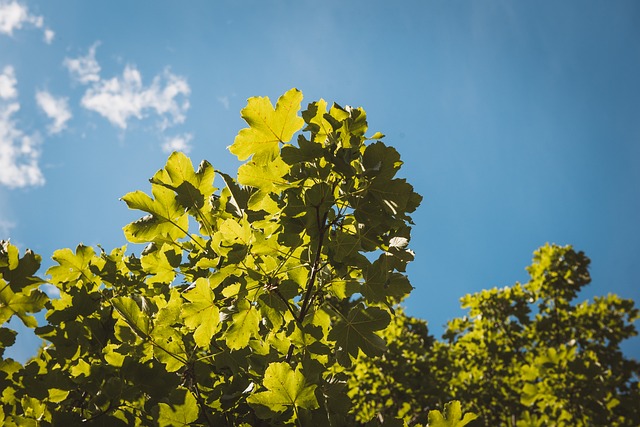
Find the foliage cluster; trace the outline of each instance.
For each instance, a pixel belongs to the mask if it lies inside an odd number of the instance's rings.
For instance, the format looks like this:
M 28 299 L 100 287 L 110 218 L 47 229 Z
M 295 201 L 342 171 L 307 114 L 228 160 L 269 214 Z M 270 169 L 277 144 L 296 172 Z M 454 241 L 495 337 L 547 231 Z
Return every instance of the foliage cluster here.
M 251 98 L 241 113 L 248 126 L 240 131 L 230 149 L 242 162 L 235 179 L 204 161 L 196 169 L 184 154 L 175 152 L 150 180 L 151 195 L 136 190 L 122 197 L 127 206 L 145 215 L 123 228 L 128 242 L 147 245 L 139 256 L 126 254 L 126 246 L 107 251 L 85 246 L 55 251 L 46 282 L 38 275 L 42 258 L 28 250 L 22 254 L 7 240 L 0 243 L 0 324 L 16 316 L 44 341 L 38 355 L 25 364 L 1 356 L 15 342 L 16 332 L 5 326 L 0 327 L 0 424 L 8 426 L 39 426 L 67 424 L 188 426 L 207 425 L 251 426 L 288 424 L 340 426 L 363 425 L 454 427 L 469 425 L 547 426 L 640 424 L 637 362 L 624 359 L 618 343 L 636 333 L 632 323 L 639 315 L 632 302 L 611 295 L 591 303 L 573 304 L 577 294 L 589 281 L 587 258 L 569 247 L 547 246 L 537 251 L 528 284 L 486 291 L 463 298 L 471 317 L 451 321 L 443 342 L 433 339 L 424 322 L 405 315 L 399 304 L 413 289 L 404 273 L 414 254 L 409 248 L 412 213 L 422 200 L 407 181 L 397 176 L 402 164 L 397 150 L 384 144 L 380 132 L 368 137 L 365 110 L 316 101 L 300 113 L 302 94 L 294 88 L 280 97 L 275 108 L 267 98 Z M 51 299 L 38 288 L 47 282 L 61 294 Z M 46 309 L 44 324 L 39 325 L 33 314 Z M 473 411 L 464 415 L 460 401 Z
M 126 246 L 108 252 L 83 245 L 54 252 L 48 283 L 56 287 L 61 297 L 51 300 L 37 287 L 45 282 L 36 275 L 42 259 L 28 250 L 21 258 L 16 247 L 5 241 L 0 249 L 0 319 L 3 323 L 15 314 L 45 342 L 38 355 L 23 366 L 10 358 L 0 362 L 1 420 L 6 425 L 78 424 L 84 422 L 107 425 L 268 425 L 291 424 L 345 425 L 351 423 L 345 376 L 357 355 L 381 356 L 387 346 L 378 333 L 390 323 L 394 306 L 412 290 L 404 271 L 413 254 L 409 247 L 411 216 L 422 199 L 404 179 L 395 177 L 402 163 L 396 150 L 381 143 L 382 133 L 366 138 L 367 124 L 365 110 L 315 102 L 299 115 L 302 94 L 293 88 L 281 97 L 274 108 L 268 98 L 251 98 L 241 114 L 249 126 L 240 131 L 229 151 L 244 161 L 235 179 L 204 161 L 196 169 L 184 154 L 175 152 L 151 179 L 151 195 L 136 190 L 121 198 L 129 207 L 146 214 L 123 229 L 129 242 L 148 244 L 139 257 L 125 254 Z M 0 331 L 1 352 L 15 341 L 15 332 L 4 326 Z M 38 326 L 32 314 L 46 308 L 46 324 Z M 213 187 L 216 174 L 222 181 L 222 188 Z M 289 143 L 297 133 L 297 144 Z
M 350 377 L 349 389 L 358 396 L 354 401 L 364 419 L 378 413 L 388 416 L 400 416 L 409 421 L 424 421 L 428 408 L 438 407 L 445 401 L 456 398 L 479 417 L 472 425 L 521 427 L 564 426 L 640 426 L 640 364 L 635 360 L 626 358 L 620 347 L 621 342 L 638 334 L 633 324 L 640 316 L 632 300 L 626 300 L 612 294 L 579 303 L 575 301 L 581 289 L 590 282 L 589 259 L 569 246 L 545 245 L 534 253 L 533 264 L 527 268 L 531 279 L 527 283 L 486 290 L 462 298 L 463 308 L 469 309 L 469 315 L 449 322 L 442 342 L 429 335 L 423 322 L 400 313 L 384 333 L 390 349 L 383 357 L 361 357 Z

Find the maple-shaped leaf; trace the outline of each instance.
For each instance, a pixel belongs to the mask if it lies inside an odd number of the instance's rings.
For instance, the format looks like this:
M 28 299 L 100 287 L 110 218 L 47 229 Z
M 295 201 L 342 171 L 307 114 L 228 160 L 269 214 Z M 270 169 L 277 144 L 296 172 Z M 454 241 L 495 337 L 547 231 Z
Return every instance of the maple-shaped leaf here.
M 76 247 L 75 255 L 71 249 L 66 248 L 54 251 L 52 258 L 59 265 L 50 267 L 46 273 L 51 275 L 51 281 L 54 283 L 64 283 L 77 281 L 82 278 L 85 282 L 89 282 L 93 274 L 90 270 L 90 260 L 94 257 L 95 253 L 92 247 L 85 246 L 81 244 Z
M 170 426 L 175 427 L 190 426 L 193 422 L 197 420 L 199 413 L 198 405 L 195 397 L 185 389 L 180 388 L 171 394 L 173 398 L 175 395 L 184 396 L 182 403 L 178 404 L 173 403 L 169 404 L 165 403 L 159 403 L 159 413 L 157 426 Z
M 257 204 L 271 193 L 277 193 L 293 186 L 283 177 L 289 172 L 289 166 L 280 158 L 276 158 L 266 163 L 259 161 L 252 160 L 239 167 L 238 172 L 238 183 L 247 186 L 253 187 L 257 189 L 251 196 L 248 203 L 248 208 L 256 210 L 260 209 Z
M 194 286 L 184 293 L 183 296 L 188 302 L 183 305 L 181 314 L 187 327 L 195 330 L 194 335 L 194 339 L 197 345 L 201 347 L 207 348 L 210 344 L 213 335 L 219 322 L 219 310 L 214 301 L 214 295 L 207 279 L 200 278 L 195 282 Z
M 213 184 L 215 173 L 214 169 L 208 161 L 202 161 L 199 166 L 196 172 L 191 161 L 183 152 L 173 152 L 169 157 L 164 168 L 158 171 L 151 179 L 151 183 L 161 185 L 176 192 L 176 199 L 181 206 L 186 209 L 199 209 L 203 207 L 206 201 L 216 190 Z
M 119 297 L 111 299 L 111 303 L 116 311 L 138 336 L 144 339 L 147 339 L 151 330 L 151 325 L 149 316 L 142 311 L 134 299 L 129 297 Z
M 363 304 L 358 304 L 349 311 L 348 315 L 336 324 L 329 334 L 328 339 L 335 342 L 339 350 L 338 356 L 340 363 L 346 366 L 350 365 L 350 361 L 349 356 L 356 358 L 360 350 L 365 354 L 372 357 L 381 355 L 386 348 L 385 341 L 374 332 L 385 328 L 390 323 L 390 315 L 386 311 L 376 307 L 363 308 Z
M 304 130 L 312 132 L 313 141 L 324 143 L 328 135 L 329 134 L 334 131 L 332 124 L 325 116 L 327 116 L 327 102 L 323 99 L 318 100 L 320 101 L 310 103 L 305 111 L 302 112 L 302 116 L 307 125 Z M 346 118 L 349 114 L 345 113 L 343 118 Z
M 19 249 L 8 241 L 4 240 L 0 240 L 0 277 L 3 277 L 10 285 L 14 292 L 19 292 L 24 289 L 34 287 L 44 282 L 38 277 L 34 276 L 40 267 L 41 261 L 41 257 L 28 249 L 24 253 L 21 259 L 19 256 Z
M 11 346 L 15 343 L 17 332 L 11 329 L 3 327 L 0 327 L 0 358 L 2 358 L 5 349 Z
M 123 228 L 127 240 L 133 243 L 145 243 L 157 240 L 162 241 L 168 239 L 174 242 L 186 235 L 188 227 L 188 216 L 176 198 L 174 191 L 159 185 L 152 184 L 152 190 L 153 198 L 141 191 L 130 192 L 121 198 L 131 209 L 141 210 L 149 214 Z
M 141 265 L 145 270 L 147 272 L 153 274 L 147 279 L 149 283 L 171 283 L 174 279 L 176 275 L 175 267 L 179 264 L 179 255 L 176 254 L 174 250 L 167 245 L 163 244 L 160 249 L 144 254 L 141 258 Z
M 166 372 L 175 372 L 183 368 L 187 362 L 189 357 L 183 339 L 183 335 L 176 328 L 162 327 L 163 328 L 154 329 L 152 338 L 153 342 L 153 352 L 156 359 L 165 365 Z
M 36 327 L 37 323 L 36 319 L 28 314 L 38 312 L 43 309 L 48 297 L 42 292 L 36 289 L 25 290 L 16 293 L 11 288 L 9 284 L 0 277 L 0 324 L 4 324 L 7 321 L 15 314 L 21 319 L 25 326 L 32 328 Z
M 257 336 L 259 328 L 259 324 L 261 317 L 257 309 L 246 299 L 240 299 L 236 306 L 237 312 L 232 315 L 232 322 L 226 332 L 224 337 L 229 348 L 233 350 L 237 350 L 247 346 L 251 337 Z
M 427 427 L 462 427 L 479 417 L 475 414 L 469 413 L 462 415 L 461 404 L 459 401 L 452 401 L 444 405 L 444 416 L 439 410 L 433 410 L 429 412 L 428 417 L 429 422 Z
M 388 267 L 384 262 L 386 257 L 382 256 L 368 267 L 364 275 L 364 283 L 362 287 L 361 292 L 367 301 L 376 302 L 386 302 L 389 297 L 399 300 L 410 293 L 413 288 L 405 275 L 396 272 L 390 271 Z
M 241 160 L 245 160 L 255 154 L 263 155 L 269 158 L 274 158 L 279 149 L 279 143 L 289 142 L 294 134 L 301 129 L 304 122 L 298 114 L 303 96 L 301 92 L 294 88 L 285 93 L 278 99 L 275 109 L 268 97 L 249 97 L 247 106 L 241 110 L 241 115 L 250 128 L 244 128 L 239 132 L 229 150 Z
M 319 406 L 314 392 L 316 387 L 316 384 L 308 384 L 298 365 L 294 371 L 289 364 L 285 362 L 273 362 L 267 367 L 262 384 L 267 390 L 255 393 L 251 395 L 247 398 L 247 402 L 252 405 L 259 405 L 264 406 L 274 412 L 283 412 L 289 407 L 294 407 L 297 413 L 297 408 L 302 408 L 310 410 L 318 408 Z

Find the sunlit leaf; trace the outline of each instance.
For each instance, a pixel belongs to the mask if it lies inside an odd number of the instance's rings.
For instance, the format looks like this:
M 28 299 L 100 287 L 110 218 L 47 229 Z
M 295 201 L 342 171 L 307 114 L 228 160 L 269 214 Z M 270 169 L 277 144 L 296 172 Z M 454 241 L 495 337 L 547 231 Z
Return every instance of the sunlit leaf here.
M 462 414 L 461 405 L 459 401 L 453 401 L 446 404 L 444 408 L 444 414 L 436 410 L 429 411 L 429 427 L 462 427 L 466 425 L 477 418 L 477 415 L 470 413 Z
M 249 157 L 256 154 L 265 155 L 272 159 L 279 150 L 279 143 L 285 143 L 290 141 L 294 133 L 301 129 L 304 120 L 297 115 L 302 99 L 302 93 L 296 89 L 291 89 L 279 98 L 275 110 L 268 97 L 254 97 L 249 99 L 247 105 L 240 113 L 249 126 L 239 132 L 229 150 L 241 160 L 245 160 Z
M 311 410 L 319 407 L 317 400 L 314 393 L 316 386 L 315 384 L 308 384 L 305 377 L 298 366 L 294 371 L 286 362 L 276 362 L 270 364 L 266 369 L 262 385 L 268 390 L 255 393 L 251 395 L 247 398 L 247 402 L 254 405 L 261 405 L 269 408 L 269 410 L 277 412 L 282 412 L 288 407 L 297 407 Z
M 159 403 L 159 409 L 158 426 L 177 427 L 190 426 L 198 417 L 199 411 L 196 398 L 191 393 L 181 387 L 173 396 L 184 396 L 182 403 Z
M 208 347 L 219 322 L 219 312 L 218 308 L 215 304 L 214 295 L 207 279 L 199 278 L 190 289 L 183 293 L 183 297 L 189 302 L 185 304 L 182 309 L 182 315 L 186 326 L 195 330 L 194 335 L 194 339 L 197 345 L 201 347 Z
M 260 315 L 256 308 L 249 303 L 246 299 L 241 299 L 236 306 L 237 311 L 232 316 L 233 321 L 230 325 L 225 334 L 225 339 L 227 344 L 230 349 L 235 350 L 243 348 L 247 346 L 251 337 L 257 336 L 259 327 Z
M 11 288 L 7 282 L 0 278 L 0 325 L 8 321 L 13 315 L 17 315 L 27 327 L 32 328 L 37 326 L 36 318 L 27 313 L 36 313 L 43 309 L 48 298 L 44 293 L 36 289 L 32 289 L 21 292 L 15 293 Z
M 142 312 L 142 311 L 134 299 L 129 297 L 118 297 L 112 299 L 111 303 L 116 311 L 138 336 L 146 340 L 151 330 L 151 324 L 149 316 Z

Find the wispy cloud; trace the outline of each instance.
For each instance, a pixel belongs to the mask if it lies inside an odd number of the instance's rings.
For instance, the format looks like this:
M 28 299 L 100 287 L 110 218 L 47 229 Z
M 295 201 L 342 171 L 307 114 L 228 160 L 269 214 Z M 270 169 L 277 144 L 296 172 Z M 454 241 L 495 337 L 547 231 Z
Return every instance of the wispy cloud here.
M 0 239 L 8 239 L 10 235 L 13 228 L 17 225 L 13 222 L 0 218 Z
M 53 30 L 47 28 L 44 32 L 44 40 L 47 44 L 51 44 L 53 42 L 55 35 L 54 31 L 51 31 Z
M 66 122 L 72 118 L 72 115 L 68 105 L 68 98 L 57 98 L 47 91 L 38 91 L 36 94 L 36 100 L 38 105 L 53 122 L 48 127 L 49 134 L 55 134 L 60 132 L 66 128 Z
M 168 138 L 162 146 L 162 150 L 167 153 L 170 153 L 174 151 L 181 151 L 187 153 L 191 150 L 190 142 L 192 139 L 192 134 L 186 133 L 188 134 L 178 135 Z
M 98 41 L 91 46 L 87 55 L 76 58 L 65 58 L 63 64 L 69 71 L 73 79 L 82 84 L 86 84 L 99 81 L 101 68 L 96 60 L 95 55 L 97 46 L 100 46 Z
M 44 41 L 49 44 L 53 41 L 55 34 L 51 29 L 45 27 L 43 17 L 31 14 L 26 6 L 17 1 L 4 1 L 0 0 L 0 32 L 13 37 L 13 32 L 29 26 L 44 30 Z
M 11 99 L 17 97 L 17 88 L 16 90 L 17 81 L 13 67 L 9 66 L 6 66 L 0 75 L 0 99 L 6 100 Z
M 20 105 L 16 100 L 18 93 L 16 87 L 17 82 L 13 67 L 7 65 L 0 74 L 0 185 L 4 185 L 10 188 L 44 184 L 44 178 L 38 164 L 40 153 L 40 141 L 38 135 L 27 135 L 18 127 L 13 117 L 15 113 L 19 111 Z
M 134 66 L 128 65 L 124 68 L 123 75 L 106 80 L 101 80 L 87 90 L 82 99 L 82 105 L 87 109 L 97 112 L 108 120 L 114 125 L 123 129 L 127 129 L 127 121 L 132 118 L 142 119 L 146 116 L 148 111 L 153 111 L 163 118 L 162 123 L 163 129 L 172 124 L 182 123 L 185 119 L 185 114 L 189 106 L 189 101 L 178 102 L 176 98 L 181 95 L 188 96 L 190 92 L 187 82 L 182 78 L 171 73 L 167 70 L 161 75 L 155 77 L 149 87 L 143 86 L 140 72 Z
M 221 96 L 217 97 L 218 102 L 220 102 L 225 109 L 225 110 L 229 110 L 230 106 L 230 101 L 228 96 Z
M 122 129 L 126 129 L 129 121 L 134 118 L 139 120 L 151 115 L 156 115 L 161 119 L 160 124 L 161 129 L 184 122 L 189 105 L 190 88 L 185 78 L 172 73 L 167 69 L 162 73 L 154 77 L 151 83 L 147 86 L 143 85 L 142 76 L 139 70 L 133 65 L 126 65 L 121 76 L 105 79 L 100 76 L 100 66 L 95 58 L 95 51 L 97 44 L 93 44 L 87 56 L 71 59 L 67 58 L 64 63 L 76 80 L 81 83 L 89 86 L 83 96 L 81 103 L 84 108 L 98 113 L 114 125 Z

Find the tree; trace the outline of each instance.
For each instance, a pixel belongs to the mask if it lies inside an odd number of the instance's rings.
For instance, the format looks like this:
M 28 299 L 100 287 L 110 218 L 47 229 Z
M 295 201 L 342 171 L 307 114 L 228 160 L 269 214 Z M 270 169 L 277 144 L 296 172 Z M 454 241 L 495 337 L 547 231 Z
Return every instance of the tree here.
M 348 374 L 348 394 L 354 406 L 353 415 L 353 424 L 360 422 L 367 422 L 373 419 L 383 420 L 402 419 L 409 425 L 427 424 L 429 411 L 443 407 L 446 390 L 437 378 L 437 371 L 441 368 L 434 364 L 434 351 L 435 339 L 429 332 L 425 321 L 406 315 L 401 307 L 396 307 L 394 316 L 389 326 L 381 332 L 387 344 L 387 349 L 381 356 L 369 357 L 361 354 Z
M 196 169 L 185 155 L 176 151 L 151 179 L 151 195 L 136 190 L 121 198 L 131 208 L 146 214 L 123 229 L 129 242 L 147 245 L 140 256 L 126 254 L 126 246 L 108 251 L 85 246 L 55 251 L 46 282 L 58 288 L 61 297 L 52 300 L 37 288 L 46 281 L 37 275 L 42 258 L 27 250 L 21 257 L 16 247 L 4 241 L 0 248 L 0 319 L 4 322 L 16 315 L 44 341 L 38 355 L 24 365 L 8 358 L 0 361 L 1 420 L 5 426 L 91 423 L 101 425 L 344 425 L 351 407 L 346 384 L 347 374 L 358 354 L 381 355 L 387 347 L 380 335 L 393 318 L 393 307 L 413 289 L 404 273 L 414 254 L 409 248 L 411 216 L 422 199 L 404 179 L 396 177 L 402 163 L 396 150 L 381 142 L 382 133 L 368 138 L 365 110 L 313 101 L 299 116 L 302 94 L 294 88 L 280 97 L 274 109 L 268 98 L 251 98 L 241 114 L 249 126 L 239 132 L 229 150 L 244 162 L 235 179 L 204 161 Z M 15 332 L 4 326 L 0 331 L 0 353 L 15 341 Z M 46 308 L 46 323 L 39 326 L 32 314 Z M 223 182 L 214 188 L 215 175 Z M 357 305 L 347 302 L 360 295 Z
M 378 357 L 360 357 L 350 381 L 356 385 L 350 390 L 358 414 L 364 418 L 373 410 L 385 417 L 405 416 L 426 418 L 428 408 L 438 408 L 444 400 L 457 399 L 479 417 L 472 425 L 523 427 L 558 426 L 640 426 L 640 389 L 638 383 L 640 364 L 634 360 L 625 358 L 620 348 L 621 342 L 637 334 L 633 323 L 640 315 L 633 302 L 611 294 L 580 303 L 574 302 L 580 290 L 590 282 L 589 259 L 569 246 L 546 245 L 534 253 L 533 264 L 527 268 L 530 275 L 529 283 L 486 290 L 462 298 L 462 307 L 469 309 L 469 315 L 449 322 L 443 341 L 435 341 L 421 325 L 422 333 L 416 336 L 415 325 L 421 323 L 400 313 L 393 321 L 394 328 L 386 329 L 389 351 Z M 386 396 L 401 394 L 408 407 L 402 408 L 387 401 Z M 367 399 L 367 394 L 383 381 L 389 388 L 372 399 Z M 419 371 L 422 382 L 415 381 Z

